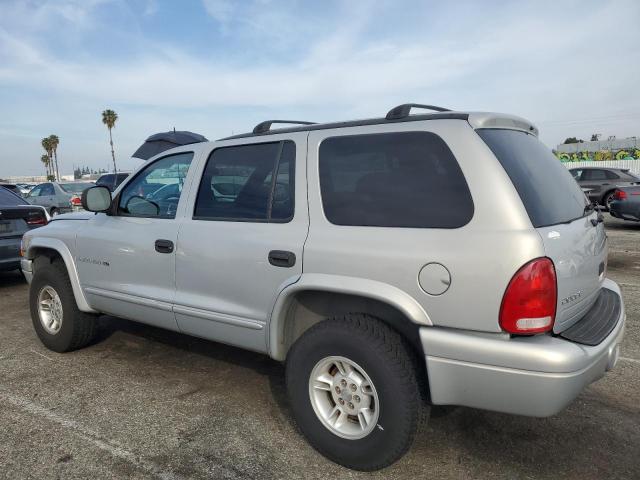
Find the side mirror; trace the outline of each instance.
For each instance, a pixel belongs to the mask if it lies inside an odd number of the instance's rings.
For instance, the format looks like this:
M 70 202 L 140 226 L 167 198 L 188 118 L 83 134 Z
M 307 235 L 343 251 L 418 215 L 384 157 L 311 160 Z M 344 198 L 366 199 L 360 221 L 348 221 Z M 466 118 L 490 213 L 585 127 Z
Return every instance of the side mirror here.
M 112 202 L 111 193 L 107 187 L 101 186 L 95 186 L 87 189 L 82 192 L 81 201 L 83 208 L 88 211 L 95 212 L 105 212 L 109 210 Z

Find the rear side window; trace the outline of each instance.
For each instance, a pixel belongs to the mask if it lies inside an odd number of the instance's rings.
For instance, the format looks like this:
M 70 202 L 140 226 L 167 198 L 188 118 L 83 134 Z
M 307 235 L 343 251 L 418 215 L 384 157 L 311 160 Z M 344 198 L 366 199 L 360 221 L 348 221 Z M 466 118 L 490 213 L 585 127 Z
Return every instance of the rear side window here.
M 504 129 L 482 129 L 476 131 L 493 152 L 507 173 L 519 195 L 534 227 L 538 228 L 572 221 L 585 215 L 585 207 L 588 203 L 586 197 L 570 173 L 545 145 L 534 136 L 524 132 Z
M 294 212 L 294 190 L 295 144 L 292 140 L 279 142 L 245 145 L 219 148 L 213 151 L 208 160 L 200 185 L 194 213 L 194 219 L 203 220 L 250 221 L 259 222 L 286 222 L 292 219 Z
M 23 205 L 27 203 L 16 195 L 12 193 L 7 189 L 1 186 L 0 187 L 0 206 L 12 206 Z
M 319 155 L 320 182 L 324 212 L 329 222 L 339 225 L 391 227 L 434 228 L 458 228 L 469 222 L 473 215 L 474 207 L 470 192 L 463 174 L 454 156 L 444 141 L 437 135 L 427 132 L 399 132 L 391 133 L 330 137 L 324 140 L 320 146 Z

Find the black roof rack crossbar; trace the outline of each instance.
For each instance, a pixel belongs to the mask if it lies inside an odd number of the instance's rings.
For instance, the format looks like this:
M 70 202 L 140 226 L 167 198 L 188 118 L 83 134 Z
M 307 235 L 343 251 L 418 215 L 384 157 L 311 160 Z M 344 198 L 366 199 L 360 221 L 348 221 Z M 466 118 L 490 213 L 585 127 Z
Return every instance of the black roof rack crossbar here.
M 265 133 L 271 130 L 272 124 L 287 124 L 308 125 L 312 125 L 316 122 L 301 121 L 289 120 L 268 120 L 260 123 L 254 127 L 253 132 L 254 134 L 258 134 Z
M 418 108 L 430 110 L 440 112 L 447 112 L 452 110 L 441 107 L 430 105 L 417 104 L 413 103 L 399 105 L 391 109 L 387 114 L 385 118 L 388 120 L 395 120 L 405 118 L 409 116 L 412 108 Z

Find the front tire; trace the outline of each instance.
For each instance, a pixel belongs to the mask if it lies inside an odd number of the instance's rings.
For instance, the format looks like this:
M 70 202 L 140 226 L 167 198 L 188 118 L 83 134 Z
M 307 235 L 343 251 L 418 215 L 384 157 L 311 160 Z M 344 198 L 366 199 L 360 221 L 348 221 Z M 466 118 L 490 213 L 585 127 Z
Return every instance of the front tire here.
M 37 262 L 29 293 L 30 309 L 33 326 L 41 342 L 49 349 L 60 353 L 82 348 L 94 340 L 98 331 L 97 316 L 83 312 L 78 309 L 65 265 L 62 260 L 56 259 L 50 263 L 47 258 Z
M 364 314 L 351 314 L 322 322 L 308 329 L 293 346 L 288 354 L 286 366 L 287 388 L 293 413 L 299 427 L 311 445 L 329 459 L 346 467 L 363 471 L 377 470 L 392 464 L 405 454 L 412 443 L 424 409 L 418 383 L 415 358 L 409 346 L 400 335 L 378 319 Z

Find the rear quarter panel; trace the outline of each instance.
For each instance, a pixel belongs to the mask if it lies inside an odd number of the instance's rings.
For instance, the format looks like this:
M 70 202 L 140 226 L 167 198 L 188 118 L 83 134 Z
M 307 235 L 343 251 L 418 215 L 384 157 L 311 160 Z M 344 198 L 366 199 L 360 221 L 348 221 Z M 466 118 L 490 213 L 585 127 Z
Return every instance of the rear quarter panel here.
M 518 195 L 505 172 L 493 155 L 467 122 L 460 120 L 436 120 L 430 121 L 313 131 L 309 135 L 308 175 L 309 187 L 310 230 L 304 253 L 304 274 L 334 274 L 386 283 L 410 295 L 424 308 L 433 325 L 499 333 L 498 316 L 503 293 L 514 273 L 527 261 L 544 254 L 540 238 L 533 228 Z M 457 159 L 467 181 L 475 206 L 473 218 L 467 225 L 457 229 L 397 228 L 342 226 L 331 224 L 324 215 L 319 184 L 318 161 L 319 146 L 324 139 L 332 136 L 429 130 L 443 138 Z M 419 285 L 418 275 L 423 266 L 431 262 L 439 262 L 451 273 L 451 285 L 444 294 L 437 296 L 427 294 Z

